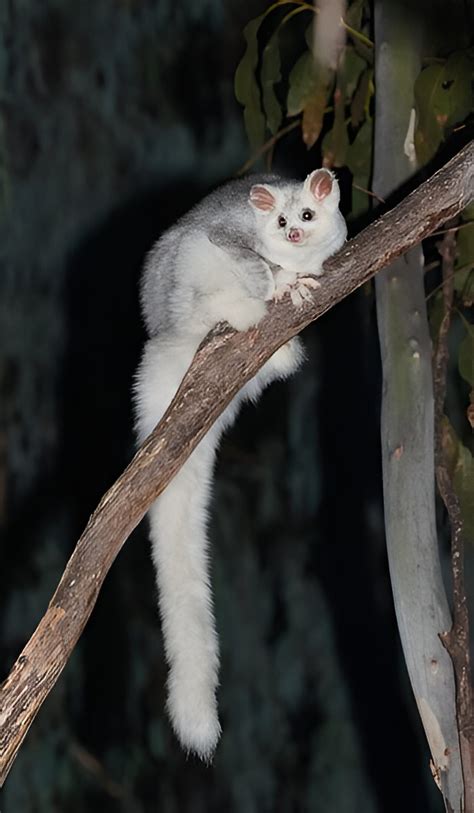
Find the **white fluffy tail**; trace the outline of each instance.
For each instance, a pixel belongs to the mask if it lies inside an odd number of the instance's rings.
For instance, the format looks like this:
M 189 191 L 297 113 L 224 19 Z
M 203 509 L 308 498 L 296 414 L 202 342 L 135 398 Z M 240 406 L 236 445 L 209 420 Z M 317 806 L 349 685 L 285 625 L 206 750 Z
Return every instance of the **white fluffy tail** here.
M 211 495 L 211 482 L 217 443 L 225 425 L 231 421 L 238 407 L 236 402 L 220 417 L 148 512 L 153 560 L 156 568 L 165 652 L 170 669 L 168 683 L 168 711 L 176 734 L 185 749 L 196 753 L 205 761 L 210 760 L 220 735 L 216 696 L 219 663 L 218 644 L 213 613 L 208 561 L 207 510 Z M 137 432 L 140 442 L 148 435 L 161 418 L 172 399 L 193 356 L 198 342 L 154 339 L 147 342 L 136 381 Z
M 186 751 L 193 751 L 205 761 L 210 761 L 222 730 L 218 719 L 216 693 L 218 682 L 219 654 L 213 613 L 208 560 L 207 515 L 216 448 L 222 432 L 233 420 L 243 399 L 256 399 L 264 387 L 274 379 L 288 377 L 299 365 L 304 355 L 299 340 L 295 339 L 278 350 L 256 376 L 240 392 L 214 424 L 171 482 L 149 510 L 153 559 L 156 569 L 166 656 L 170 669 L 168 683 L 168 709 L 174 730 Z M 154 338 L 147 343 L 136 381 L 138 437 L 141 441 L 153 429 L 169 405 L 192 358 L 196 346 Z
M 206 527 L 215 449 L 218 439 L 217 432 L 213 429 L 199 445 L 149 512 L 153 559 L 156 567 L 159 590 L 159 600 L 167 659 L 170 666 L 168 682 L 168 709 L 174 730 L 185 749 L 193 751 L 206 761 L 211 758 L 221 732 L 217 711 L 216 691 L 218 683 L 219 658 L 209 579 L 208 546 Z

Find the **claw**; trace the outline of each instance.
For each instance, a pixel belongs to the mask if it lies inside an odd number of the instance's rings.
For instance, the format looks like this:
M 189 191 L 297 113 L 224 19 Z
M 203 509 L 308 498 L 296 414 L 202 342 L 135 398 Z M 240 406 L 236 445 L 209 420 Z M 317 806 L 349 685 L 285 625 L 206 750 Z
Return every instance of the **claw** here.
M 285 295 L 289 293 L 292 303 L 296 307 L 301 307 L 304 301 L 310 300 L 312 297 L 311 289 L 315 289 L 319 288 L 321 284 L 313 276 L 309 276 L 305 277 L 298 277 L 294 285 L 283 283 L 278 286 L 275 291 L 272 298 L 276 302 L 281 301 Z
M 281 301 L 286 294 L 289 293 L 291 294 L 292 289 L 290 285 L 285 283 L 280 285 L 275 291 L 272 298 L 275 302 Z
M 308 276 L 306 277 L 298 277 L 297 282 L 298 287 L 301 284 L 306 287 L 316 289 L 321 287 L 321 283 L 312 276 Z
M 292 289 L 291 296 L 292 303 L 297 307 L 301 307 L 304 301 L 309 301 L 312 297 L 311 289 L 316 289 L 321 287 L 319 282 L 313 277 L 309 276 L 307 277 L 298 277 L 296 284 Z
M 297 287 L 299 288 L 293 288 L 290 292 L 291 300 L 293 305 L 297 307 L 301 307 L 303 303 L 303 298 L 301 294 L 301 288 Z
M 311 290 L 310 290 L 307 286 L 303 285 L 298 288 L 299 292 L 304 300 L 308 300 L 312 298 Z

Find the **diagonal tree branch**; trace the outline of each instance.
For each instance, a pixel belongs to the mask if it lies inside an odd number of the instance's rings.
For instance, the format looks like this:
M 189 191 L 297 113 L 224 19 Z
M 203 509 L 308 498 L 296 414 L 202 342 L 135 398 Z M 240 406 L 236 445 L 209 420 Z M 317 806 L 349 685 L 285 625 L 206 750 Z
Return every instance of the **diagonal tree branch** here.
M 142 446 L 122 475 L 104 496 L 89 521 L 67 565 L 62 578 L 44 616 L 0 689 L 0 787 L 5 780 L 28 729 L 64 667 L 92 611 L 102 584 L 116 556 L 153 501 L 163 490 L 219 415 L 245 382 L 250 379 L 277 348 L 398 257 L 464 208 L 474 196 L 474 140 L 443 168 L 396 207 L 367 228 L 325 264 L 325 273 L 314 296 L 298 310 L 288 300 L 270 305 L 268 314 L 257 327 L 245 333 L 237 333 L 225 326 L 218 326 L 201 345 L 172 403 L 162 420 Z

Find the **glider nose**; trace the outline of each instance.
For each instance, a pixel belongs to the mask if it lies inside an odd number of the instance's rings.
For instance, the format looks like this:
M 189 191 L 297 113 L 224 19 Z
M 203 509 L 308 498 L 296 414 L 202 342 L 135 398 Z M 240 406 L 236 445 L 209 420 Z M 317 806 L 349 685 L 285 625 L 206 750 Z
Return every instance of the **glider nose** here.
M 288 240 L 294 243 L 298 243 L 302 241 L 303 237 L 303 230 L 298 228 L 290 228 L 289 232 L 288 233 Z

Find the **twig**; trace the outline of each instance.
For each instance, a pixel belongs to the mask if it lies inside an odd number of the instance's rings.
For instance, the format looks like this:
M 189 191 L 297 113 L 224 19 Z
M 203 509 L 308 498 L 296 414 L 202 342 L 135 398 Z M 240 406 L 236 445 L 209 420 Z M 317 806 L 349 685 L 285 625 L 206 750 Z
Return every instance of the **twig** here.
M 473 263 L 468 263 L 467 265 L 461 266 L 453 271 L 452 274 L 447 274 L 445 278 L 442 282 L 433 289 L 426 297 L 426 301 L 430 300 L 444 285 L 446 281 L 453 279 L 457 274 L 462 272 L 471 267 Z M 429 270 L 431 270 L 439 265 L 440 262 L 434 261 L 428 265 L 424 269 L 425 273 Z
M 464 559 L 463 526 L 459 500 L 453 486 L 446 447 L 447 429 L 444 420 L 444 407 L 449 356 L 448 338 L 451 322 L 454 292 L 454 267 L 456 248 L 455 227 L 447 229 L 439 248 L 442 259 L 444 313 L 440 328 L 434 362 L 435 424 L 435 465 L 437 486 L 447 511 L 451 528 L 451 555 L 453 586 L 453 624 L 450 630 L 439 635 L 452 660 L 456 683 L 456 710 L 464 784 L 464 811 L 474 811 L 474 727 L 470 656 L 469 620 L 464 578 Z
M 122 799 L 126 796 L 124 788 L 112 779 L 107 772 L 103 764 L 89 751 L 77 742 L 70 743 L 70 750 L 73 757 L 83 768 L 88 773 L 93 776 L 98 785 L 103 788 L 108 795 L 115 799 Z
M 298 118 L 280 130 L 273 136 L 266 141 L 236 172 L 236 176 L 240 176 L 244 174 L 255 164 L 258 159 L 268 151 L 273 148 L 278 141 L 281 138 L 301 124 L 301 120 Z
M 298 309 L 288 299 L 269 305 L 268 313 L 257 327 L 240 334 L 225 326 L 217 326 L 201 345 L 172 403 L 161 421 L 144 443 L 126 470 L 102 499 L 78 542 L 44 616 L 0 689 L 0 786 L 4 782 L 24 738 L 43 702 L 56 682 L 88 620 L 105 577 L 124 543 L 156 498 L 163 490 L 237 392 L 279 347 L 394 260 L 464 208 L 474 196 L 474 140 L 444 167 L 397 206 L 372 224 L 328 261 L 317 292 Z
M 372 191 L 361 186 L 353 182 L 352 185 L 353 188 L 358 190 L 374 198 L 379 202 L 382 204 L 385 204 L 385 200 L 381 197 Z
M 433 232 L 432 237 L 447 234 L 452 232 L 456 232 L 462 229 L 474 226 L 474 220 L 472 220 L 467 222 L 455 225 L 451 228 L 437 230 L 437 231 Z

